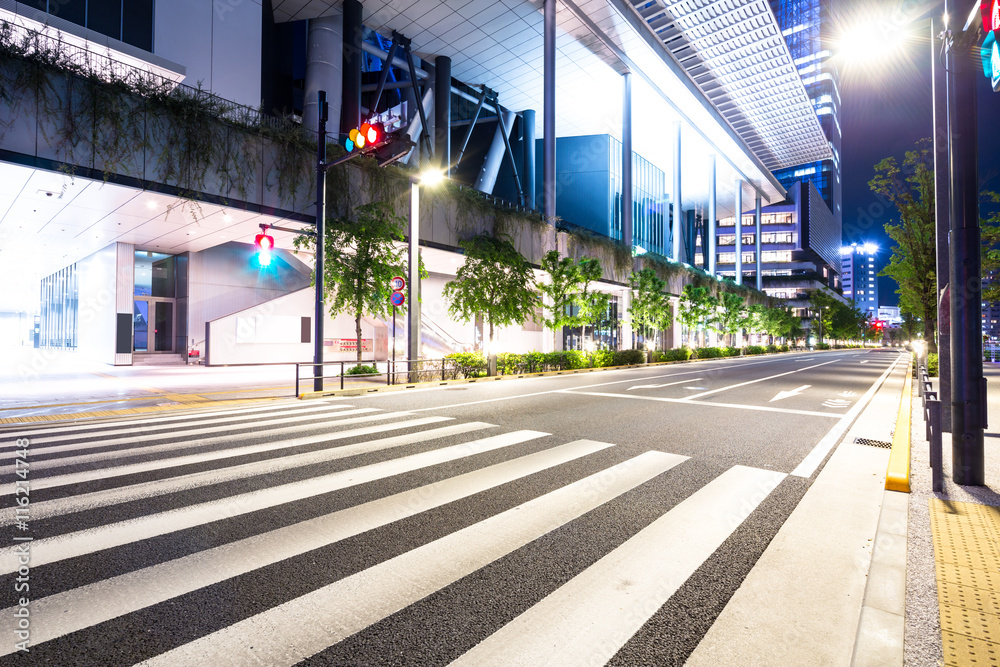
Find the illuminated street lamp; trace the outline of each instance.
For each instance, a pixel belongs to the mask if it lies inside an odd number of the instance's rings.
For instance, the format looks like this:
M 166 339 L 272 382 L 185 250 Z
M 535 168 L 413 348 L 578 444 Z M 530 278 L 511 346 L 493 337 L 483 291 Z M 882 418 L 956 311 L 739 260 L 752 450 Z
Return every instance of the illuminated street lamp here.
M 418 175 L 410 177 L 410 200 L 408 242 L 408 277 L 409 289 L 407 295 L 407 323 L 408 343 L 407 347 L 408 361 L 413 362 L 419 358 L 420 342 L 421 338 L 420 334 L 419 289 L 420 282 L 418 245 L 419 241 L 419 194 L 420 186 L 435 187 L 441 184 L 445 178 L 444 171 L 437 169 L 426 169 Z M 414 370 L 411 362 L 410 370 Z

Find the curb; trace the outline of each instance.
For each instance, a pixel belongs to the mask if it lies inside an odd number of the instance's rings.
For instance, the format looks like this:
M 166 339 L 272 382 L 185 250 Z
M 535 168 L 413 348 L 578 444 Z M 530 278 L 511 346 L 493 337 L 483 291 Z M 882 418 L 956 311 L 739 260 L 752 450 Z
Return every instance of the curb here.
M 887 491 L 894 491 L 906 493 L 910 493 L 910 437 L 912 398 L 912 366 L 913 362 L 911 358 L 908 364 L 894 433 L 889 461 L 887 468 L 885 487 Z
M 424 389 L 452 385 L 541 377 L 631 369 L 691 363 L 703 363 L 736 359 L 802 354 L 811 354 L 822 352 L 842 351 L 833 349 L 818 351 L 766 353 L 757 355 L 741 355 L 737 357 L 719 357 L 646 363 L 629 365 L 593 368 L 573 369 L 472 378 L 433 381 L 344 389 L 304 392 L 298 394 L 297 398 L 303 400 L 315 398 L 357 396 L 375 393 L 380 393 L 410 389 Z

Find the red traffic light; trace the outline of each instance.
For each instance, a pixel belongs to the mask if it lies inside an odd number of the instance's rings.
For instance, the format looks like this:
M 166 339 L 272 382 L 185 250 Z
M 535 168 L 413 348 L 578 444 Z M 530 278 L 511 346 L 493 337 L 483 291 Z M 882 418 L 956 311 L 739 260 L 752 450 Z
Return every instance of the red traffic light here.
M 255 236 L 255 246 L 257 254 L 257 261 L 260 266 L 265 267 L 270 264 L 272 257 L 272 251 L 274 247 L 274 242 L 273 237 L 263 232 Z

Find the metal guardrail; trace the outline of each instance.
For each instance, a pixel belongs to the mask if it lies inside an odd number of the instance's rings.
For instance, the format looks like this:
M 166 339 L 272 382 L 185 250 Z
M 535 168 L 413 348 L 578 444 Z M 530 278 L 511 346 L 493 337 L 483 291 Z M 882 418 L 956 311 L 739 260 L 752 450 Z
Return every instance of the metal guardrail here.
M 925 365 L 921 364 L 918 368 L 918 394 L 921 396 L 926 435 L 930 447 L 929 460 L 932 471 L 932 485 L 933 491 L 938 492 L 943 490 L 942 439 L 942 406 L 937 392 L 933 390 L 933 385 Z
M 381 362 L 373 360 L 351 361 L 330 361 L 319 364 L 312 362 L 296 362 L 295 395 L 300 396 L 302 382 L 339 378 L 339 390 L 345 390 L 345 378 L 358 380 L 385 377 L 386 386 L 400 384 L 400 377 L 403 376 L 402 384 L 440 380 L 457 379 L 460 371 L 457 362 L 452 359 L 423 359 L 419 360 L 392 360 Z M 386 370 L 365 374 L 347 374 L 347 370 L 359 365 L 375 367 L 377 371 L 382 366 Z M 326 374 L 325 366 L 339 367 L 339 374 Z M 303 368 L 312 369 L 311 374 L 303 375 Z M 318 367 L 324 367 L 317 376 L 316 371 Z

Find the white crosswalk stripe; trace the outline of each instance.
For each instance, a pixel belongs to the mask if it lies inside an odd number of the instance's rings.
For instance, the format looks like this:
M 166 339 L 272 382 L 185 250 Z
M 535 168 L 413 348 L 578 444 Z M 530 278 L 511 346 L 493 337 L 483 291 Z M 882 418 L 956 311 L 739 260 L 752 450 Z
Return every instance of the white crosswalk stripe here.
M 250 578 L 250 582 L 292 561 L 309 586 L 284 597 L 267 585 L 254 596 L 265 601 L 230 620 L 199 617 L 198 632 L 181 638 L 144 620 L 139 652 L 128 661 L 149 665 L 292 665 L 323 652 L 397 614 L 412 613 L 425 599 L 544 539 L 562 539 L 584 520 L 595 538 L 622 530 L 611 509 L 674 479 L 688 457 L 656 450 L 627 451 L 612 444 L 529 430 L 508 430 L 490 423 L 356 407 L 342 403 L 314 403 L 306 413 L 298 402 L 163 416 L 148 434 L 133 420 L 26 431 L 45 434 L 30 463 L 32 542 L 0 547 L 0 575 L 17 576 L 20 552 L 29 547 L 32 577 L 45 582 L 31 601 L 31 652 L 44 657 L 48 647 L 100 646 L 108 631 L 163 612 L 166 619 L 200 612 L 190 600 Z M 653 514 L 591 559 L 481 635 L 449 656 L 462 665 L 605 664 L 652 617 L 785 478 L 786 474 L 735 465 Z M 339 574 L 330 557 L 384 535 L 407 535 L 410 543 Z M 0 610 L 0 633 L 12 636 L 18 629 L 17 606 Z M 428 535 L 406 532 L 442 512 L 451 519 Z M 11 504 L 0 506 L 0 524 L 17 532 L 22 518 Z M 0 495 L 12 502 L 15 485 L 4 483 Z M 0 656 L 16 652 L 15 642 L 0 643 Z M 1 466 L 0 479 L 13 480 L 14 466 Z M 105 646 L 119 657 L 106 664 L 122 664 L 120 646 Z M 378 656 L 358 656 L 359 663 L 380 661 Z M 463 509 L 476 508 L 465 522 Z

